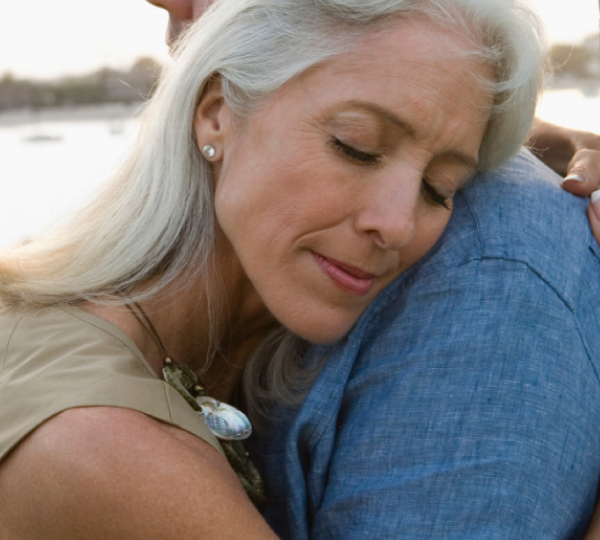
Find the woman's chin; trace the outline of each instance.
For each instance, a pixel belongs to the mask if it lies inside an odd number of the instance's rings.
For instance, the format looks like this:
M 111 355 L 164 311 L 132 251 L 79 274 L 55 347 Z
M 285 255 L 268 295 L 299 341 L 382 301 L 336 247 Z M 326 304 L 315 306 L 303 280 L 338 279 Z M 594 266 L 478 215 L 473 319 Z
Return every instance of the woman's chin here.
M 305 340 L 315 344 L 326 344 L 333 343 L 340 340 L 349 332 L 356 321 L 356 317 L 352 317 L 354 318 L 336 321 L 330 320 L 325 321 L 315 318 L 309 321 L 295 321 L 291 324 L 285 326 L 291 331 Z

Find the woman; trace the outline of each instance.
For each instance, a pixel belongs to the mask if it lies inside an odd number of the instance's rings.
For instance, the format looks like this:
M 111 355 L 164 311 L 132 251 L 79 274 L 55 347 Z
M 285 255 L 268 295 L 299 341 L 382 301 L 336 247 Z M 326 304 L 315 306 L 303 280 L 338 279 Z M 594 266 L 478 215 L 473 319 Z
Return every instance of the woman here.
M 369 0 L 225 0 L 203 18 L 187 37 L 150 106 L 135 150 L 106 189 L 61 229 L 0 256 L 0 297 L 4 307 L 0 327 L 2 345 L 0 471 L 0 531 L 3 538 L 274 538 L 223 458 L 214 433 L 223 438 L 243 438 L 248 432 L 243 416 L 226 408 L 212 434 L 194 408 L 200 408 L 208 423 L 215 400 L 244 403 L 252 419 L 264 417 L 269 403 L 298 401 L 318 366 L 305 371 L 299 361 L 305 342 L 324 343 L 341 339 L 376 295 L 434 246 L 450 217 L 453 194 L 477 172 L 497 166 L 516 152 L 529 129 L 542 79 L 543 47 L 538 21 L 526 8 L 505 2 Z M 227 457 L 248 473 L 242 480 L 260 488 L 250 465 L 232 455 L 239 449 L 225 442 Z M 184 367 L 200 373 L 205 389 Z

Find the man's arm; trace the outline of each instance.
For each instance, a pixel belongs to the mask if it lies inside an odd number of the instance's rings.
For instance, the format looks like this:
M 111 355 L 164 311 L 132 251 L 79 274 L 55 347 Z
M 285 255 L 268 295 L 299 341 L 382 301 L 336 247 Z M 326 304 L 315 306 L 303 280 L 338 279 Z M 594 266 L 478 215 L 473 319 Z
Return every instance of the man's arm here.
M 527 144 L 535 155 L 558 174 L 572 180 L 564 186 L 569 191 L 579 195 L 588 195 L 600 186 L 600 135 L 592 133 L 574 130 L 552 124 L 536 118 L 529 133 Z
M 563 185 L 564 189 L 578 196 L 593 196 L 588 212 L 589 220 L 596 240 L 600 243 L 600 193 L 591 195 L 600 188 L 600 135 L 592 133 L 574 130 L 565 127 L 554 125 L 536 118 L 529 133 L 527 144 L 535 155 L 549 167 L 565 178 Z
M 335 450 L 330 463 L 327 487 L 312 526 L 312 540 L 368 538 L 387 539 L 474 539 L 575 538 L 581 536 L 594 507 L 600 466 L 600 386 L 575 314 L 557 292 L 524 264 L 506 259 L 477 260 L 416 285 L 372 325 L 373 332 L 355 366 L 338 419 Z

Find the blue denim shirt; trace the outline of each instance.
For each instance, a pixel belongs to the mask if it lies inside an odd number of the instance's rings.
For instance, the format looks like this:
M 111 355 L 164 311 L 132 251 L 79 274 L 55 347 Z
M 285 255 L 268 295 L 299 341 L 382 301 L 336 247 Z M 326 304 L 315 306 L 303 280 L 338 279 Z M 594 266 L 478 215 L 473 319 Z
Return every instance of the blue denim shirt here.
M 519 539 L 580 538 L 594 507 L 600 470 L 600 253 L 587 224 L 585 200 L 576 199 L 551 183 L 558 179 L 525 151 L 502 170 L 479 177 L 456 198 L 453 216 L 445 233 L 429 255 L 385 290 L 363 315 L 342 343 L 312 349 L 312 355 L 326 355 L 329 359 L 301 408 L 280 412 L 269 436 L 254 442 L 253 455 L 264 471 L 272 503 L 265 516 L 283 539 Z

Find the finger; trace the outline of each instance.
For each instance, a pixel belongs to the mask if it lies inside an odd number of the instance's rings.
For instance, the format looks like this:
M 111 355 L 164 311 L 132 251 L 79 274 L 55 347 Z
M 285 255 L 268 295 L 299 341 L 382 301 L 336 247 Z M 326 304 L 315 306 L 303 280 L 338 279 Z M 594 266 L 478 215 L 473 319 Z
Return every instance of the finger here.
M 588 196 L 594 191 L 600 188 L 600 150 L 584 149 L 577 152 L 569 164 L 567 175 L 561 186 L 566 190 L 578 196 Z
M 590 223 L 591 229 L 596 240 L 600 245 L 600 190 L 596 190 L 598 191 L 593 192 L 591 196 L 590 204 L 588 208 L 588 215 Z

